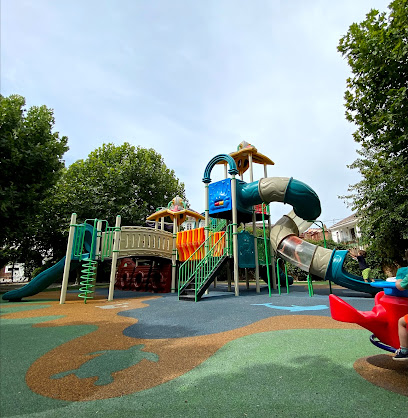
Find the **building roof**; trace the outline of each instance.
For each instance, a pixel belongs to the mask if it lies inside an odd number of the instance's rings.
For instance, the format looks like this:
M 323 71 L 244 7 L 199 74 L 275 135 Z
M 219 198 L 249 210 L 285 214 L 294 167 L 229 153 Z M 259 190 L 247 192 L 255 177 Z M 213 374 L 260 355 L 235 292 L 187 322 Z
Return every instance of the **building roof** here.
M 329 228 L 332 229 L 341 228 L 341 227 L 357 223 L 358 218 L 357 213 L 355 213 L 351 215 L 333 225 Z

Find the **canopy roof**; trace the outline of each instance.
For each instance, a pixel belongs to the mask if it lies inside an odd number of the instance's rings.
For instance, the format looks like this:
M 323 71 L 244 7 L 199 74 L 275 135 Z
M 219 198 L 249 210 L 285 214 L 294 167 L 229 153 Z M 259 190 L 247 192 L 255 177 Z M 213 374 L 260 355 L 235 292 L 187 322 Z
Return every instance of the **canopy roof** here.
M 274 165 L 274 162 L 263 154 L 259 153 L 255 147 L 243 140 L 239 145 L 237 151 L 229 154 L 233 159 L 236 163 L 239 174 L 242 175 L 249 167 L 249 155 L 252 154 L 252 159 L 253 163 L 261 164 L 266 165 Z M 222 164 L 225 162 L 221 162 L 218 164 Z
M 170 217 L 173 222 L 176 217 L 178 226 L 182 224 L 186 220 L 188 216 L 194 217 L 196 221 L 201 220 L 205 220 L 204 216 L 193 210 L 189 209 L 181 209 L 176 211 L 166 208 L 164 208 L 147 217 L 147 220 L 159 221 L 162 218 L 166 217 Z
M 157 221 L 161 219 L 161 218 L 170 217 L 173 222 L 176 217 L 178 227 L 187 219 L 187 216 L 191 216 L 196 220 L 204 220 L 205 218 L 204 216 L 193 210 L 186 208 L 186 205 L 182 198 L 177 196 L 168 204 L 167 208 L 161 208 L 147 218 L 148 221 Z

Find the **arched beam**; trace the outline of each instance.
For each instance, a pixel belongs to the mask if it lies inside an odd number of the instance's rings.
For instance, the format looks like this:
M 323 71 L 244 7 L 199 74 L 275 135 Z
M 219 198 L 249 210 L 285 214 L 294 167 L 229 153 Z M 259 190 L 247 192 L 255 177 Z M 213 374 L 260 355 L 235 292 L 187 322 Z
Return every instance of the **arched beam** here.
M 236 166 L 236 164 L 234 160 L 230 155 L 224 154 L 219 154 L 211 159 L 209 163 L 207 165 L 205 169 L 204 176 L 202 180 L 205 183 L 211 183 L 211 177 L 210 179 L 211 172 L 213 167 L 220 162 L 225 161 L 229 164 L 230 169 L 229 167 L 228 173 L 232 175 L 234 175 L 238 174 L 238 170 Z

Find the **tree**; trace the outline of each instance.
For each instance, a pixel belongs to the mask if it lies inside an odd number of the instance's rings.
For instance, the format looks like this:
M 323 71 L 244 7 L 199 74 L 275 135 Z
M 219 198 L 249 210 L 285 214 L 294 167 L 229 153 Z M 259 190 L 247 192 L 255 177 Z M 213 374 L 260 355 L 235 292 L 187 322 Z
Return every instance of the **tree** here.
M 394 0 L 389 6 L 389 13 L 380 13 L 376 10 L 371 10 L 361 24 L 351 24 L 347 33 L 340 41 L 338 50 L 346 58 L 353 75 L 347 79 L 347 89 L 345 95 L 346 116 L 349 121 L 355 123 L 357 128 L 353 135 L 355 140 L 361 147 L 357 152 L 359 156 L 349 167 L 360 171 L 363 180 L 349 187 L 350 194 L 344 197 L 350 202 L 353 209 L 358 211 L 363 241 L 369 245 L 369 249 L 381 260 L 388 263 L 394 260 L 400 263 L 404 250 L 408 245 L 408 93 L 407 87 L 408 73 L 408 0 Z
M 0 96 L 0 249 L 0 262 L 4 263 L 8 261 L 23 261 L 33 243 L 33 220 L 41 210 L 41 203 L 47 196 L 50 189 L 57 181 L 64 164 L 61 158 L 68 149 L 66 136 L 60 138 L 58 132 L 52 132 L 55 122 L 52 110 L 44 106 L 34 106 L 25 111 L 25 99 L 17 94 L 6 97 Z
M 44 205 L 43 217 L 54 220 L 42 228 L 44 240 L 41 245 L 45 248 L 53 248 L 54 257 L 59 257 L 65 253 L 66 245 L 66 237 L 71 213 L 76 212 L 79 221 L 96 218 L 106 220 L 113 227 L 116 215 L 120 215 L 122 225 L 145 225 L 146 217 L 155 212 L 158 207 L 167 205 L 170 200 L 177 195 L 185 197 L 184 183 L 180 183 L 174 172 L 165 165 L 162 156 L 153 149 L 146 149 L 139 146 L 135 147 L 126 142 L 120 146 L 105 144 L 91 153 L 86 160 L 78 160 L 65 170 L 54 190 Z

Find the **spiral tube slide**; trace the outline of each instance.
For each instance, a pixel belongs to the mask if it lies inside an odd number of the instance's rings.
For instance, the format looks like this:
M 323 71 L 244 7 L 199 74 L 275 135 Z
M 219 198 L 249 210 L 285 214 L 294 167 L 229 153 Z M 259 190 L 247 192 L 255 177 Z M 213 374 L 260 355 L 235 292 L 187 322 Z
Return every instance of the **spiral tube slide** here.
M 345 271 L 343 266 L 347 251 L 327 249 L 307 242 L 299 238 L 300 234 L 308 229 L 321 213 L 320 201 L 314 190 L 304 183 L 292 178 L 276 177 L 262 179 L 257 182 L 250 183 L 241 188 L 239 197 L 244 204 L 253 204 L 279 202 L 292 205 L 293 209 L 288 215 L 284 215 L 274 226 L 271 231 L 270 237 L 273 248 L 282 258 L 309 273 L 333 282 L 341 286 L 374 295 L 379 290 L 372 287 L 361 278 Z

